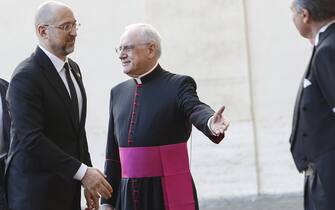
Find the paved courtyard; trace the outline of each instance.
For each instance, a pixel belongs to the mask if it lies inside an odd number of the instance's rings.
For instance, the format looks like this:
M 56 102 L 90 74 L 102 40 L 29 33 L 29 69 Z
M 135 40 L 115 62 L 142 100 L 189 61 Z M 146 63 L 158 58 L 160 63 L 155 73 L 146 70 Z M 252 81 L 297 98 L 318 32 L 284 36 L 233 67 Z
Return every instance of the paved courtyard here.
M 262 195 L 253 197 L 235 198 L 231 199 L 215 200 L 208 200 L 200 201 L 200 209 L 203 210 L 303 210 L 303 198 L 302 194 L 285 194 L 283 195 Z

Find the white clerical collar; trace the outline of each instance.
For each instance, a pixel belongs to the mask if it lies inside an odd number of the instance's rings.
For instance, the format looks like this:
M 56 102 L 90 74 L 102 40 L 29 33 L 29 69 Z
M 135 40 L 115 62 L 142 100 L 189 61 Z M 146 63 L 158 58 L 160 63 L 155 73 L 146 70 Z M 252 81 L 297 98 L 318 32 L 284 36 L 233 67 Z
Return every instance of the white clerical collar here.
M 38 45 L 41 50 L 47 55 L 53 64 L 57 71 L 58 72 L 59 72 L 63 69 L 65 62 L 68 62 L 68 58 L 66 56 L 65 61 L 62 60 L 47 50 L 39 44 L 40 45 Z
M 318 45 L 319 41 L 319 37 L 320 33 L 325 32 L 328 27 L 332 24 L 335 23 L 335 20 L 334 20 L 332 21 L 331 21 L 324 26 L 322 27 L 321 28 L 317 34 L 315 38 L 314 46 L 315 44 L 315 46 Z
M 158 65 L 158 60 L 152 69 L 151 69 L 147 72 L 143 74 L 138 76 L 139 77 L 133 78 L 135 79 L 137 84 L 142 84 L 141 78 L 151 73 Z

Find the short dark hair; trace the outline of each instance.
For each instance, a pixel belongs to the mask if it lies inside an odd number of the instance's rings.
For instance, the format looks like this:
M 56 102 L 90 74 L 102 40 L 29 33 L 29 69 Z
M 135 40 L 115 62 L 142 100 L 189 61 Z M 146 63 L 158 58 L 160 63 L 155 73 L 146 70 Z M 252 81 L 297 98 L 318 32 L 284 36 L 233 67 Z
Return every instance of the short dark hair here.
M 322 21 L 335 17 L 335 0 L 294 0 L 295 8 L 299 13 L 302 9 L 304 9 L 308 10 L 311 16 L 314 21 Z

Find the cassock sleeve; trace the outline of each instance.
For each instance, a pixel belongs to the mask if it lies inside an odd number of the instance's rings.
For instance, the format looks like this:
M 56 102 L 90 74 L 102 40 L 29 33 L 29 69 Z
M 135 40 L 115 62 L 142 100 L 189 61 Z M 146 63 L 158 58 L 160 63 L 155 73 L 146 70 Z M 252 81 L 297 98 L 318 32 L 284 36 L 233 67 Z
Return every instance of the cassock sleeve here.
M 121 168 L 119 154 L 118 144 L 114 134 L 114 125 L 113 108 L 113 104 L 112 93 L 111 91 L 110 102 L 110 115 L 109 119 L 108 136 L 106 148 L 106 157 L 104 171 L 105 175 L 107 175 L 107 180 L 111 185 L 113 189 L 112 197 L 109 199 L 102 199 L 102 203 L 105 204 L 109 204 L 115 207 L 119 185 L 121 180 Z
M 315 75 L 318 82 L 318 84 L 322 93 L 330 108 L 330 111 L 335 112 L 335 93 L 334 89 L 335 79 L 335 50 L 332 46 L 328 46 L 323 48 L 317 53 L 315 60 L 316 68 L 314 72 L 313 72 Z
M 224 137 L 224 134 L 219 136 L 214 136 L 208 128 L 207 123 L 210 117 L 214 115 L 214 111 L 206 104 L 200 101 L 197 94 L 196 89 L 197 87 L 194 79 L 188 76 L 183 76 L 180 83 L 178 91 L 178 105 L 184 114 L 186 118 L 188 118 L 194 126 L 205 134 L 209 139 L 215 143 L 219 143 Z
M 40 78 L 38 76 L 28 73 L 22 72 L 15 75 L 12 79 L 8 90 L 7 97 L 9 104 L 9 108 L 15 129 L 15 138 L 19 140 L 20 148 L 28 153 L 30 157 L 34 158 L 34 160 L 38 160 L 38 165 L 43 169 L 51 171 L 66 179 L 72 180 L 74 175 L 80 167 L 81 162 L 66 153 L 55 144 L 47 137 L 43 134 L 44 126 L 43 111 L 53 111 L 51 110 L 43 110 L 43 97 L 38 86 L 39 82 L 36 80 Z

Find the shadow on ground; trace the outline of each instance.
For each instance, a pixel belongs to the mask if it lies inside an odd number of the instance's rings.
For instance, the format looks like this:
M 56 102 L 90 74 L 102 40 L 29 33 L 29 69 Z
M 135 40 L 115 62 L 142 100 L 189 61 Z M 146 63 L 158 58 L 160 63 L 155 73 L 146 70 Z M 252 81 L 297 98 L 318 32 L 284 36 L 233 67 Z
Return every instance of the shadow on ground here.
M 303 210 L 303 194 L 285 194 L 283 195 L 263 195 L 248 197 L 237 198 L 229 199 L 207 200 L 202 200 L 200 203 L 200 210 Z

